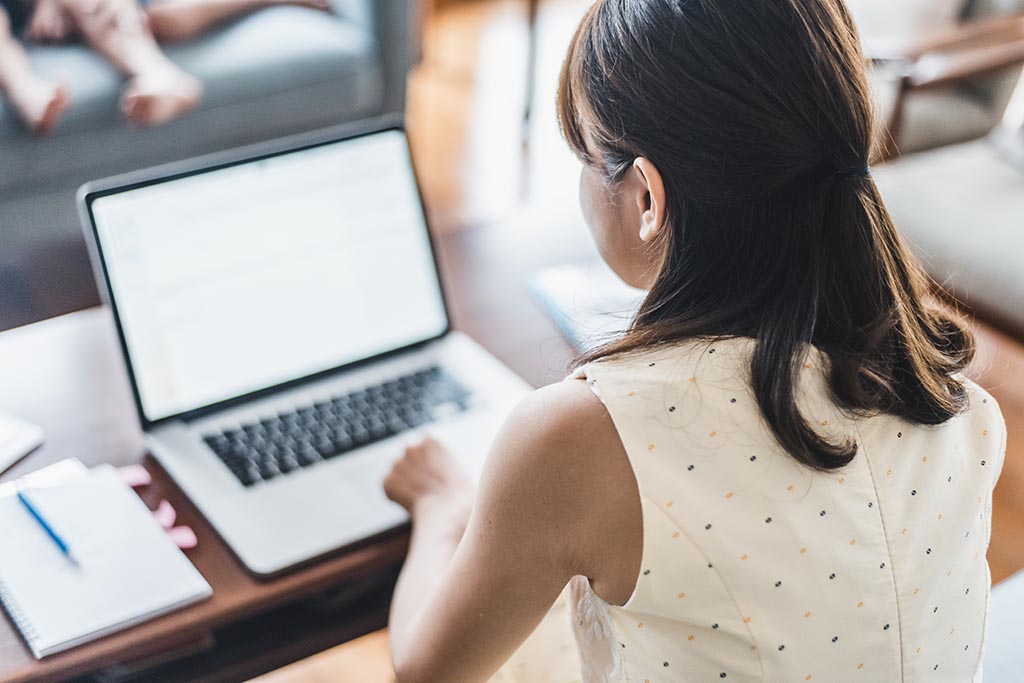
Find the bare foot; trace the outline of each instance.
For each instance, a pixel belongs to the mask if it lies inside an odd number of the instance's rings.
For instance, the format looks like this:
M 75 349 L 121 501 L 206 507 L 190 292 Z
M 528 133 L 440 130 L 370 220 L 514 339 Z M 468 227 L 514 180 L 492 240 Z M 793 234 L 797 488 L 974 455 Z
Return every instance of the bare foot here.
M 69 15 L 57 0 L 37 0 L 27 27 L 25 35 L 30 40 L 41 43 L 58 43 L 68 41 L 72 36 L 74 28 Z
M 38 79 L 33 82 L 27 84 L 17 92 L 11 92 L 10 97 L 11 101 L 24 123 L 34 134 L 41 135 L 49 134 L 70 103 L 70 96 L 64 85 Z
M 202 85 L 199 79 L 173 66 L 138 75 L 129 81 L 121 98 L 121 109 L 123 117 L 131 124 L 142 127 L 150 127 L 162 125 L 193 110 L 201 101 L 203 92 Z

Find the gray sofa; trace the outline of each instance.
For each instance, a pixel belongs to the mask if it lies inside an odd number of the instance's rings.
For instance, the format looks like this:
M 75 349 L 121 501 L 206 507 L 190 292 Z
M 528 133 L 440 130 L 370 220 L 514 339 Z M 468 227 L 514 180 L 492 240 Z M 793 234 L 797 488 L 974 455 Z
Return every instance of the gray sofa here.
M 336 16 L 293 7 L 280 7 L 256 13 L 196 41 L 167 48 L 171 59 L 203 80 L 206 95 L 200 108 L 182 119 L 149 131 L 126 128 L 116 114 L 122 79 L 113 69 L 82 46 L 30 47 L 31 58 L 40 73 L 61 78 L 71 86 L 74 103 L 51 137 L 40 140 L 25 133 L 10 111 L 0 106 L 0 329 L 81 308 L 98 302 L 73 201 L 76 189 L 89 180 L 366 117 L 404 111 L 406 75 L 416 52 L 414 8 L 419 4 L 408 0 L 335 0 Z
M 873 171 L 885 201 L 899 229 L 903 232 L 934 278 L 988 321 L 1017 336 L 1024 336 L 1024 142 L 1024 121 L 1008 119 L 985 139 L 910 155 Z M 1020 104 L 1024 107 L 1024 86 L 1019 88 Z

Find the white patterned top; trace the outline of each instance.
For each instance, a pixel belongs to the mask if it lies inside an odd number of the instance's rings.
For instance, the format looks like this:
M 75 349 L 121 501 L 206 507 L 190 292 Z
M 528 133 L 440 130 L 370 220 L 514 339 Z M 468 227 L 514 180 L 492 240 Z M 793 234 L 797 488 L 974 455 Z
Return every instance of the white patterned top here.
M 798 404 L 809 423 L 832 439 L 855 438 L 858 456 L 842 470 L 817 472 L 799 464 L 778 445 L 757 408 L 748 376 L 753 340 L 695 341 L 590 364 L 573 375 L 585 379 L 610 412 L 636 475 L 642 504 L 644 536 L 642 568 L 634 594 L 623 607 L 608 605 L 595 595 L 584 577 L 572 581 L 570 601 L 585 683 L 650 683 L 730 681 L 796 682 L 979 681 L 990 583 L 986 554 L 990 533 L 991 496 L 1005 452 L 1005 428 L 997 403 L 973 382 L 967 381 L 970 403 L 967 412 L 935 428 L 915 425 L 888 415 L 852 417 L 840 411 L 829 397 L 821 353 L 811 350 L 797 386 Z

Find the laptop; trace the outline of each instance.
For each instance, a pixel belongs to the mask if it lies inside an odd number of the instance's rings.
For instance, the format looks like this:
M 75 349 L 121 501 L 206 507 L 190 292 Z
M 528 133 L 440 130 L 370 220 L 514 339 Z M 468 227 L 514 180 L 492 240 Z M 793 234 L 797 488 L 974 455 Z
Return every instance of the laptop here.
M 98 279 L 111 308 L 141 424 L 152 453 L 252 574 L 271 576 L 404 524 L 408 516 L 382 494 L 382 481 L 407 444 L 427 432 L 442 441 L 473 477 L 477 476 L 500 422 L 530 387 L 468 337 L 452 330 L 407 139 L 400 121 L 376 121 L 88 184 L 79 191 L 78 200 Z

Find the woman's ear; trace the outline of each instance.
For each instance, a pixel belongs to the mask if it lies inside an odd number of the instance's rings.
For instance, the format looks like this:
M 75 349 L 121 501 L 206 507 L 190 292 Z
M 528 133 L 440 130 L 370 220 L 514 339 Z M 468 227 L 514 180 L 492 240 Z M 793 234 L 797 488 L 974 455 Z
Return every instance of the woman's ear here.
M 656 237 L 664 227 L 666 215 L 665 209 L 666 201 L 664 185 L 660 173 L 651 161 L 644 157 L 637 157 L 633 163 L 633 172 L 638 174 L 641 185 L 641 191 L 637 198 L 641 216 L 639 238 L 644 242 L 648 242 Z

